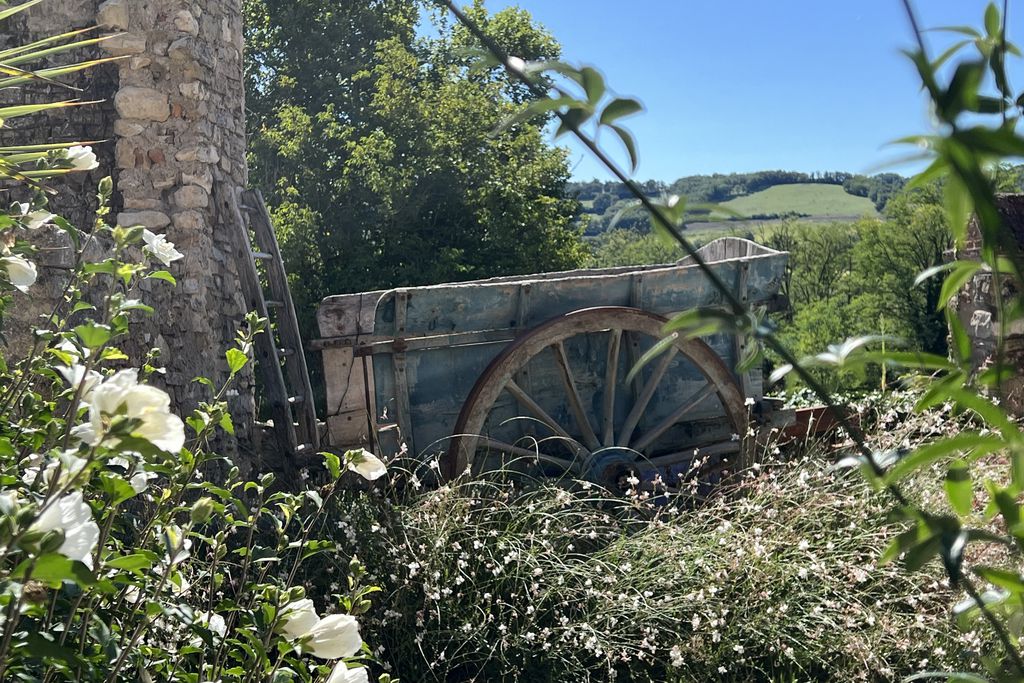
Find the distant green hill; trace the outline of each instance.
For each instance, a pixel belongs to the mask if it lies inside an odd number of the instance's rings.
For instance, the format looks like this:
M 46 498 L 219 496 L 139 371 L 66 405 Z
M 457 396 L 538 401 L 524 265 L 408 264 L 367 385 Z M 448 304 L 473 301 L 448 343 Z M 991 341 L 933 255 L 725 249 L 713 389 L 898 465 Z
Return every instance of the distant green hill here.
M 691 209 L 686 216 L 687 224 L 705 223 L 708 230 L 736 229 L 745 220 L 759 221 L 795 216 L 819 219 L 849 221 L 881 211 L 890 197 L 904 187 L 906 178 L 890 173 L 867 176 L 835 171 L 809 174 L 795 171 L 770 170 L 756 172 L 686 176 L 669 183 L 652 179 L 638 184 L 646 196 L 660 200 L 673 195 L 685 196 Z M 594 237 L 613 227 L 647 233 L 651 230 L 650 218 L 626 187 L 618 182 L 594 181 L 569 183 L 567 190 L 581 203 L 581 220 L 586 222 L 586 235 Z M 726 206 L 738 212 L 742 217 L 719 213 L 710 215 L 700 206 L 709 204 Z
M 755 193 L 730 200 L 721 204 L 744 217 L 763 217 L 790 214 L 819 217 L 858 217 L 866 215 L 873 216 L 878 214 L 873 202 L 866 197 L 855 196 L 846 192 L 842 186 L 821 184 L 800 183 L 796 184 L 777 185 Z M 724 218 L 724 214 L 714 216 Z

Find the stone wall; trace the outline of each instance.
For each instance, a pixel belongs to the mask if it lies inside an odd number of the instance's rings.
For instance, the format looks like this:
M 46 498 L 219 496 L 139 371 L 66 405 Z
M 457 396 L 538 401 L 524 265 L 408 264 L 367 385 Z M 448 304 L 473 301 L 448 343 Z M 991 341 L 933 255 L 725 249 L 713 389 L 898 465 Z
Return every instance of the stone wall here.
M 981 270 L 965 285 L 950 303 L 971 340 L 972 366 L 978 370 L 992 363 L 997 353 L 1001 331 L 995 287 L 996 281 L 990 269 L 984 265 Z M 1003 353 L 1008 366 L 1016 369 L 1018 375 L 1004 382 L 1001 388 L 1001 396 L 1009 410 L 1016 415 L 1024 415 L 1024 322 L 1012 323 L 1004 332 Z M 1000 195 L 998 201 L 1004 228 L 1014 236 L 1018 244 L 1024 245 L 1024 195 Z M 950 253 L 947 257 L 963 260 L 978 259 L 982 243 L 979 225 L 975 217 L 968 225 L 967 237 L 963 249 Z M 1002 299 L 1007 302 L 1020 295 L 1004 277 L 1000 282 Z
M 81 225 L 90 225 L 95 180 L 110 173 L 114 179 L 118 222 L 123 225 L 141 225 L 167 236 L 186 257 L 169 268 L 179 283 L 175 289 L 160 281 L 148 281 L 141 298 L 158 309 L 158 316 L 138 322 L 130 355 L 138 357 L 151 347 L 159 348 L 166 371 L 163 381 L 181 413 L 208 397 L 209 389 L 191 380 L 199 374 L 221 380 L 227 372 L 224 350 L 230 345 L 246 311 L 231 250 L 233 229 L 223 198 L 246 186 L 245 139 L 241 0 L 45 0 L 9 32 L 8 40 L 23 40 L 99 23 L 112 39 L 102 44 L 101 53 L 122 58 L 108 69 L 84 75 L 82 80 L 96 79 L 95 97 L 107 100 L 103 106 L 72 111 L 69 131 L 18 131 L 18 135 L 62 139 L 109 140 L 99 146 L 102 167 L 88 177 L 75 179 L 83 188 L 57 208 Z M 244 375 L 232 396 L 232 411 L 243 442 L 251 434 L 254 410 L 251 374 Z M 59 283 L 61 271 L 56 270 L 46 278 Z M 54 292 L 56 287 L 42 283 L 39 292 Z

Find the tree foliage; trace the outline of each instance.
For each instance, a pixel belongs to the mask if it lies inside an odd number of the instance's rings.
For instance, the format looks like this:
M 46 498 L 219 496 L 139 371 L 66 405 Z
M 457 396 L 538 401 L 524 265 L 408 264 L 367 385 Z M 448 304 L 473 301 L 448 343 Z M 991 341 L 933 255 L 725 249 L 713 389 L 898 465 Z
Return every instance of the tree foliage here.
M 436 36 L 417 37 L 418 3 L 411 0 L 372 0 L 327 4 L 313 1 L 245 0 L 250 46 L 247 57 L 252 177 L 268 196 L 300 307 L 308 317 L 322 296 L 333 294 L 575 267 L 586 254 L 571 221 L 579 205 L 565 194 L 568 172 L 565 151 L 549 146 L 542 137 L 543 117 L 491 134 L 501 121 L 521 109 L 529 94 L 497 70 L 471 69 L 465 49 L 472 44 L 464 29 L 436 20 Z M 524 11 L 512 8 L 491 16 L 479 5 L 471 11 L 487 30 L 529 59 L 558 58 L 560 45 Z

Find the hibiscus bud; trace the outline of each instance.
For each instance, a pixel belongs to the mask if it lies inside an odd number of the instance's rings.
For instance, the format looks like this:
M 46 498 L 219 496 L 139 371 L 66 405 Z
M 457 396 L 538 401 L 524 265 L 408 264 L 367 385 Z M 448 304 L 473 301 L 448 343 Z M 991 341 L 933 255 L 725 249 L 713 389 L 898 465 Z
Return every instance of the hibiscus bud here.
M 208 497 L 202 497 L 193 504 L 190 515 L 191 521 L 195 524 L 205 524 L 212 516 L 215 509 L 213 500 Z
M 64 532 L 58 528 L 45 533 L 39 542 L 40 554 L 48 554 L 57 552 L 61 547 L 65 540 Z

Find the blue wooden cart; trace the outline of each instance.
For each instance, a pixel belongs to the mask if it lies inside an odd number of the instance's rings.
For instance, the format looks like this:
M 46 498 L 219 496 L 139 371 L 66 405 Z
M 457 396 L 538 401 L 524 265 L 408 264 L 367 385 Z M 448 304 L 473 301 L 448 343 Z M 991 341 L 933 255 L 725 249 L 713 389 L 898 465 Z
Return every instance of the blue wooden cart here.
M 697 340 L 680 340 L 627 383 L 630 368 L 660 337 L 665 320 L 678 312 L 722 303 L 722 296 L 687 258 L 677 264 L 563 272 L 328 297 L 320 304 L 319 319 L 327 389 L 329 441 L 338 448 L 365 446 L 388 457 L 401 451 L 425 459 L 438 458 L 446 475 L 497 467 L 523 467 L 538 474 L 588 479 L 613 487 L 627 474 L 672 483 L 698 472 L 727 468 L 743 453 L 751 417 L 767 413 L 760 368 L 741 375 L 733 370 L 746 342 L 743 338 L 721 334 Z M 723 238 L 701 248 L 702 256 L 739 298 L 753 305 L 777 306 L 789 255 L 737 238 Z

